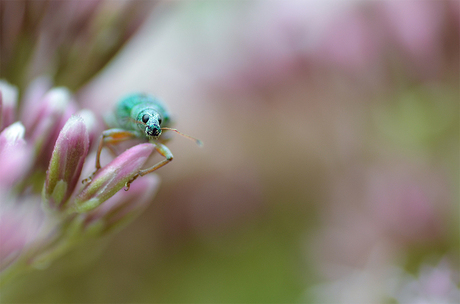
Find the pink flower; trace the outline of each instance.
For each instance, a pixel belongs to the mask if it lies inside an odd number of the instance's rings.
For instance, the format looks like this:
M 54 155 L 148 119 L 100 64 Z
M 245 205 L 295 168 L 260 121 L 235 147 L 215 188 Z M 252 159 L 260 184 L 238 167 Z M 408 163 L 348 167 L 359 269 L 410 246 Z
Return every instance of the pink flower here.
M 84 185 L 80 181 L 90 175 L 83 170 L 86 159 L 94 164 L 94 156 L 87 157 L 95 138 L 100 135 L 101 121 L 90 110 L 80 108 L 71 91 L 83 85 L 106 65 L 123 45 L 135 34 L 149 14 L 156 1 L 123 1 L 92 0 L 88 1 L 46 1 L 42 3 L 31 1 L 10 1 L 2 3 L 0 10 L 2 17 L 2 36 L 0 45 L 2 77 L 15 84 L 17 88 L 0 79 L 0 284 L 31 266 L 44 266 L 77 244 L 96 235 L 88 233 L 88 226 L 104 227 L 97 236 L 106 234 L 121 223 L 126 224 L 144 209 L 154 195 L 159 180 L 151 176 L 142 181 L 133 183 L 132 189 L 125 196 L 116 194 L 141 168 L 153 148 L 150 144 L 136 146 L 122 154 L 100 170 L 91 182 Z M 145 194 L 149 196 L 149 200 L 135 198 Z M 45 74 L 49 75 L 37 78 L 30 84 L 30 79 Z M 61 86 L 53 88 L 53 82 Z M 19 94 L 29 84 L 28 88 Z
M 23 124 L 19 121 L 6 125 L 0 135 L 0 277 L 6 278 L 29 267 L 49 262 L 73 246 L 89 237 L 101 236 L 129 222 L 151 202 L 159 183 L 158 178 L 152 176 L 136 180 L 128 193 L 116 195 L 119 190 L 138 173 L 155 147 L 152 143 L 141 144 L 130 148 L 98 171 L 89 184 L 82 185 L 82 170 L 90 148 L 90 144 L 98 128 L 95 115 L 88 110 L 78 110 L 78 106 L 69 91 L 63 88 L 51 88 L 45 93 L 46 82 L 37 81 L 28 92 L 29 104 L 34 106 L 34 110 L 20 115 L 27 119 Z M 10 94 L 17 90 L 6 82 L 0 81 L 0 92 L 9 98 L 8 103 L 0 103 L 0 113 L 8 113 L 2 121 L 11 122 L 17 119 L 17 94 Z M 41 205 L 45 205 L 46 213 L 41 209 Z M 94 158 L 90 156 L 90 162 L 94 163 Z M 95 235 L 95 227 L 100 227 Z

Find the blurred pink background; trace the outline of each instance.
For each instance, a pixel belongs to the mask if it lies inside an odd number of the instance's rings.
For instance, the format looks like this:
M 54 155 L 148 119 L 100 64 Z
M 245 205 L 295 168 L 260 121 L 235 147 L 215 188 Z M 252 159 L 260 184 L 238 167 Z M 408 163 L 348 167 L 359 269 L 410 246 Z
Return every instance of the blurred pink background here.
M 179 130 L 203 140 L 205 147 L 201 148 L 178 136 L 168 145 L 175 157 L 172 163 L 157 172 L 163 182 L 152 204 L 140 218 L 97 250 L 97 257 L 83 258 L 93 245 L 66 256 L 48 269 L 23 279 L 7 293 L 7 299 L 17 302 L 257 302 L 358 303 L 454 303 L 459 300 L 459 63 L 460 7 L 457 1 L 290 1 L 173 1 L 159 7 L 122 51 L 90 82 L 77 91 L 77 99 L 84 106 L 102 115 L 111 109 L 120 96 L 133 91 L 145 91 L 163 98 L 173 114 Z M 17 292 L 26 286 L 28 291 L 22 295 Z

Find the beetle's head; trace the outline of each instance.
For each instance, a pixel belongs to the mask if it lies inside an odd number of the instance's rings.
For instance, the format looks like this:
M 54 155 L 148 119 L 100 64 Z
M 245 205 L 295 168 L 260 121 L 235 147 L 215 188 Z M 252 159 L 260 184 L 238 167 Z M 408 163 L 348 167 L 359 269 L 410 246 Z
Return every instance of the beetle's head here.
M 145 113 L 141 115 L 140 120 L 142 123 L 146 137 L 156 139 L 162 134 L 161 125 L 162 120 L 158 113 Z

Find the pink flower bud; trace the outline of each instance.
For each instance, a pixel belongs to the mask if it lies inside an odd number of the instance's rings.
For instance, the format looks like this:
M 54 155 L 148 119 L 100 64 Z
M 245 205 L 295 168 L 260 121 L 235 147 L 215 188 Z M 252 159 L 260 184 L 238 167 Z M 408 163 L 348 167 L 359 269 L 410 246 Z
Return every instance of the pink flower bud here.
M 26 91 L 25 91 L 21 102 L 21 106 L 20 119 L 23 124 L 27 130 L 31 129 L 36 121 L 35 115 L 37 115 L 43 101 L 43 97 L 52 87 L 52 83 L 48 76 L 41 76 L 32 81 L 28 86 Z
M 120 191 L 97 208 L 85 214 L 84 226 L 86 230 L 97 234 L 111 232 L 115 229 L 119 229 L 130 222 L 144 210 L 152 201 L 156 193 L 160 183 L 159 176 L 151 174 L 141 178 L 132 184 L 129 191 Z
M 25 130 L 23 126 L 20 122 L 16 122 L 5 129 L 0 133 L 0 188 L 7 189 L 11 188 L 28 170 L 30 168 L 31 158 L 30 147 L 27 147 L 24 137 Z
M 36 153 L 36 163 L 38 167 L 48 163 L 52 153 L 55 142 L 61 129 L 72 114 L 76 113 L 77 107 L 69 91 L 64 88 L 53 88 L 44 95 L 38 108 L 35 112 L 29 112 L 29 118 L 30 122 L 28 123 L 29 127 L 27 130 L 26 137 L 34 144 Z
M 0 134 L 0 153 L 4 150 L 15 146 L 19 144 L 25 144 L 24 137 L 25 129 L 23 125 L 19 122 L 17 122 L 4 129 Z
M 143 143 L 135 146 L 127 150 L 107 165 L 98 171 L 92 180 L 75 198 L 73 209 L 77 212 L 86 212 L 95 208 L 111 197 L 117 192 L 123 188 L 127 182 L 131 180 L 140 170 L 154 149 L 154 145 L 149 143 Z
M 88 131 L 90 146 L 94 141 L 100 134 L 102 130 L 102 124 L 97 120 L 96 116 L 91 110 L 87 109 L 84 109 L 77 112 L 76 115 L 80 116 L 83 120 L 85 124 Z
M 64 208 L 67 200 L 71 195 L 79 179 L 80 175 L 89 147 L 89 140 L 87 128 L 82 118 L 78 116 L 72 116 L 67 122 L 61 131 L 56 142 L 48 169 L 45 184 L 43 190 L 43 200 L 52 208 Z

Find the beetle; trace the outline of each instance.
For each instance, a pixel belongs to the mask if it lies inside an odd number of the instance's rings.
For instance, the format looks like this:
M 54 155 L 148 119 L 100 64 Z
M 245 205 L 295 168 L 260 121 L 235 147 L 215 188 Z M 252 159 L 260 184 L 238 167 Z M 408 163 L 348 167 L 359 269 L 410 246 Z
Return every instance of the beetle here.
M 115 108 L 114 115 L 106 117 L 106 122 L 110 129 L 103 131 L 99 143 L 96 158 L 96 170 L 90 177 L 82 181 L 84 183 L 90 181 L 97 171 L 101 168 L 100 157 L 102 150 L 106 145 L 113 154 L 117 154 L 110 145 L 115 144 L 132 139 L 140 139 L 147 142 L 153 143 L 157 152 L 165 159 L 146 169 L 140 170 L 131 180 L 126 183 L 125 191 L 128 191 L 131 183 L 140 176 L 143 176 L 159 169 L 173 160 L 173 155 L 169 149 L 164 143 L 170 139 L 168 136 L 163 135 L 165 130 L 171 130 L 185 137 L 195 141 L 199 146 L 202 146 L 202 141 L 182 133 L 175 129 L 171 128 L 172 121 L 169 112 L 161 101 L 157 98 L 151 95 L 143 93 L 133 93 L 122 98 L 117 104 Z

